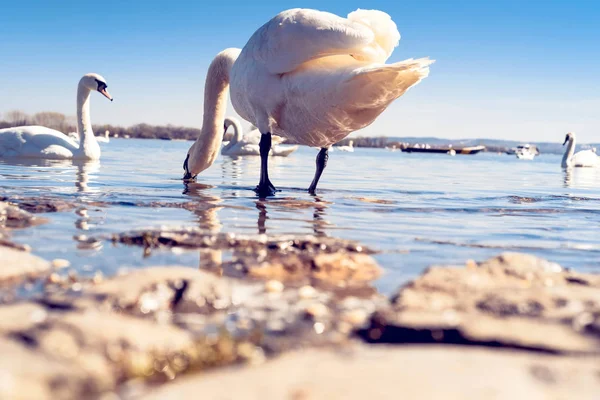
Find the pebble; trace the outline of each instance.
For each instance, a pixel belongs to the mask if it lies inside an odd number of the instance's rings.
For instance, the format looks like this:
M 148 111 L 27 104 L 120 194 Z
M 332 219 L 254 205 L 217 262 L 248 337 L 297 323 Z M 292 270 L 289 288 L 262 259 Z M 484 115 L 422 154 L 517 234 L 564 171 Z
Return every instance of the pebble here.
M 56 284 L 61 282 L 62 280 L 61 276 L 59 274 L 55 273 L 51 273 L 46 279 L 46 282 L 50 284 Z
M 104 279 L 103 273 L 99 271 L 98 271 L 94 274 L 93 281 L 96 285 L 97 284 L 101 283 Z
M 298 292 L 300 298 L 303 299 L 308 299 L 313 298 L 316 296 L 317 292 L 315 288 L 309 285 L 305 285 L 300 288 Z
M 306 307 L 305 311 L 306 313 L 314 318 L 319 318 L 324 316 L 328 314 L 329 310 L 328 307 L 323 304 L 319 303 L 314 303 Z
M 356 309 L 347 311 L 342 314 L 342 320 L 347 322 L 352 325 L 361 325 L 367 320 L 368 316 L 367 312 L 362 309 Z
M 284 287 L 283 283 L 279 281 L 275 280 L 270 280 L 265 283 L 265 290 L 270 293 L 279 293 L 283 291 Z
M 54 259 L 51 263 L 53 268 L 58 269 L 66 268 L 70 266 L 71 264 L 68 260 L 64 259 Z

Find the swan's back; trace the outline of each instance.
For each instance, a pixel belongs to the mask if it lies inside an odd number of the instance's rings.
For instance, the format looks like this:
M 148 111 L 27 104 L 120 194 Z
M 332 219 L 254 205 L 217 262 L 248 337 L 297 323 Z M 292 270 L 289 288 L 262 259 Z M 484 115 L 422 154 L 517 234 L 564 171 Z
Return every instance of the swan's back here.
M 410 60 L 388 65 L 384 64 L 398 44 L 400 36 L 396 25 L 388 14 L 374 10 L 358 10 L 343 18 L 330 13 L 305 9 L 295 9 L 282 12 L 257 30 L 245 46 L 231 71 L 231 99 L 234 107 L 241 116 L 255 125 L 263 132 L 268 131 L 311 147 L 326 147 L 343 139 L 351 132 L 368 126 L 393 101 L 428 75 L 428 67 L 433 61 L 426 59 Z
M 72 158 L 74 152 L 79 148 L 77 144 L 61 132 L 41 126 L 23 126 L 12 128 L 0 129 L 0 157 L 4 158 L 15 157 L 48 158 L 59 159 Z
M 573 155 L 571 159 L 571 165 L 578 167 L 593 167 L 600 166 L 600 158 L 594 151 L 590 150 L 582 150 Z

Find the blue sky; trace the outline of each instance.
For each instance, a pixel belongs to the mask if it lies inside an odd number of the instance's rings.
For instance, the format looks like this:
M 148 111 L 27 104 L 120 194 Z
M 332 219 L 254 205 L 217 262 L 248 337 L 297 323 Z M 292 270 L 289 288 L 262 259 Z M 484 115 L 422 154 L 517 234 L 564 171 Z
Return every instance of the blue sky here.
M 281 10 L 297 7 L 316 8 L 344 16 L 358 8 L 380 9 L 390 14 L 400 30 L 402 38 L 390 61 L 426 56 L 437 59 L 428 78 L 396 102 L 370 126 L 356 135 L 471 137 L 488 137 L 538 141 L 560 141 L 568 130 L 576 131 L 581 141 L 600 141 L 600 3 L 593 1 L 474 1 L 302 1 L 253 1 L 204 2 L 194 1 L 4 1 L 0 15 L 0 113 L 19 108 L 27 112 L 58 111 L 70 115 L 75 114 L 75 88 L 80 76 L 90 71 L 104 75 L 115 100 L 113 104 L 96 95 L 91 106 L 93 122 L 129 125 L 141 122 L 201 127 L 202 95 L 206 69 L 213 56 L 225 47 L 241 47 L 257 28 Z

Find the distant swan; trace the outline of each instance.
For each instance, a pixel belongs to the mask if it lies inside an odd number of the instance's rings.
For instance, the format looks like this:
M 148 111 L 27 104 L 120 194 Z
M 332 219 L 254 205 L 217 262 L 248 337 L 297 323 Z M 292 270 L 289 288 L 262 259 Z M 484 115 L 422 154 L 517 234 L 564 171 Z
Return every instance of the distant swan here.
M 350 140 L 348 145 L 346 146 L 337 146 L 337 149 L 341 151 L 348 152 L 354 152 L 353 143 L 353 142 L 354 141 Z
M 258 127 L 262 135 L 259 145 L 261 157 L 261 176 L 256 191 L 261 196 L 272 195 L 276 190 L 268 177 L 268 158 L 274 134 L 290 139 L 300 144 L 321 148 L 317 158 L 317 170 L 308 191 L 314 193 L 327 161 L 329 147 L 354 131 L 368 126 L 397 98 L 428 75 L 431 59 L 411 59 L 392 64 L 384 64 L 401 38 L 396 26 L 387 13 L 374 10 L 358 10 L 343 18 L 330 13 L 307 9 L 292 9 L 280 13 L 256 31 L 242 50 L 229 48 L 218 54 L 208 69 L 205 87 L 203 127 L 197 140 L 191 147 L 184 162 L 184 179 L 193 178 L 213 163 L 222 141 L 222 125 L 227 102 L 227 90 L 229 86 L 234 109 L 243 118 Z
M 99 142 L 104 143 L 109 143 L 110 141 L 109 136 L 109 132 L 110 131 L 106 130 L 103 136 L 101 135 L 96 136 L 96 140 Z
M 600 157 L 592 150 L 583 150 L 574 154 L 576 142 L 575 133 L 569 132 L 566 136 L 563 146 L 568 143 L 566 150 L 563 157 L 561 165 L 563 168 L 576 167 L 593 167 L 600 166 Z
M 108 99 L 113 100 L 107 90 L 106 80 L 98 74 L 85 74 L 79 82 L 77 93 L 77 119 L 79 139 L 78 143 L 59 131 L 40 126 L 28 126 L 0 129 L 0 158 L 20 157 L 29 158 L 60 159 L 84 159 L 95 160 L 100 158 L 101 151 L 92 129 L 90 117 L 90 91 L 98 91 Z
M 236 118 L 230 117 L 226 117 L 224 123 L 225 133 L 229 127 L 232 126 L 234 130 L 234 135 L 231 141 L 226 144 L 221 150 L 221 154 L 229 156 L 256 155 L 260 155 L 259 143 L 261 136 L 260 132 L 256 129 L 252 130 L 247 134 L 243 134 L 241 123 Z M 275 156 L 287 156 L 296 150 L 297 150 L 298 146 L 279 146 L 280 143 L 284 141 L 284 139 L 277 136 L 273 136 L 272 144 L 274 145 L 271 150 L 270 155 Z

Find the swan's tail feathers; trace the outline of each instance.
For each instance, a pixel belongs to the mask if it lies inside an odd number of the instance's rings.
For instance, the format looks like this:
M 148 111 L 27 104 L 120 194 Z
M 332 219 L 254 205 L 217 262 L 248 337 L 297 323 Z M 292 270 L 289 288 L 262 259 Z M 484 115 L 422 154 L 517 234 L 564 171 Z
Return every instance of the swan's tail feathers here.
M 428 58 L 421 58 L 419 59 L 409 59 L 394 64 L 365 67 L 359 70 L 349 79 L 347 88 L 348 94 L 353 96 L 356 100 L 354 106 L 361 108 L 384 108 L 395 99 L 401 96 L 409 89 L 417 84 L 429 75 L 429 66 L 435 61 Z

